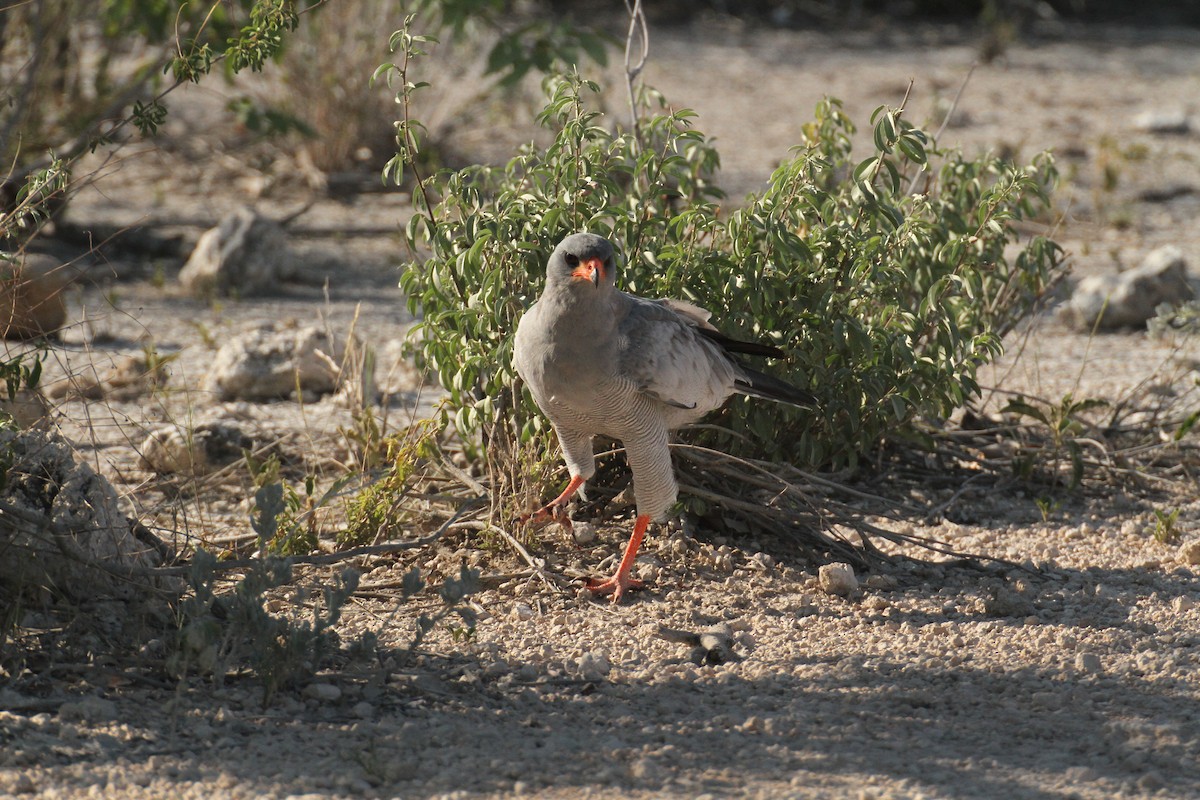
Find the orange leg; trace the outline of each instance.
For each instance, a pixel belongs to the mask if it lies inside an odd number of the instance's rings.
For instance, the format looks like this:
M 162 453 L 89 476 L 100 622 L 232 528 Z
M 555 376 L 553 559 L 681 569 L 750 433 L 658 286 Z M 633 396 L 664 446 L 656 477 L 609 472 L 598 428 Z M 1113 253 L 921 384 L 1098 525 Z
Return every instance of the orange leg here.
M 636 519 L 632 535 L 627 545 L 618 568 L 612 577 L 603 581 L 587 579 L 586 587 L 595 594 L 612 594 L 612 601 L 615 605 L 620 602 L 625 592 L 630 589 L 641 589 L 644 585 L 642 581 L 632 578 L 630 574 L 639 549 L 650 521 L 649 515 L 639 515 Z
M 558 522 L 566 527 L 570 528 L 570 521 L 565 512 L 566 505 L 573 496 L 585 482 L 582 477 L 573 475 L 565 490 L 558 496 L 540 509 L 524 518 L 523 521 L 540 522 L 549 519 Z

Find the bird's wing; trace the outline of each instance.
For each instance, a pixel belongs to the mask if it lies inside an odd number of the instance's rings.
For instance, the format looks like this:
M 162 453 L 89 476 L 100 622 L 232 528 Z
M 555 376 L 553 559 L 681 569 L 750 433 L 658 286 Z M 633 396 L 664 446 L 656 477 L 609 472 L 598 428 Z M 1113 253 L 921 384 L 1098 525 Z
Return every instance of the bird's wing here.
M 733 361 L 723 353 L 720 347 L 701 333 L 700 325 L 707 326 L 707 312 L 689 304 L 648 300 L 626 295 L 628 312 L 620 321 L 618 335 L 620 352 L 618 362 L 622 377 L 630 381 L 643 393 L 679 409 L 694 409 L 700 414 L 716 408 L 733 392 L 738 370 Z
M 672 311 L 688 323 L 702 329 L 712 331 L 718 330 L 710 322 L 711 312 L 690 302 L 676 299 L 665 298 L 653 301 L 653 302 Z
M 711 312 L 690 302 L 673 299 L 662 299 L 654 302 L 673 311 L 687 323 L 695 326 L 698 333 L 716 343 L 724 350 L 731 353 L 740 353 L 777 358 L 785 357 L 786 353 L 775 346 L 756 342 L 748 342 L 734 339 L 725 335 L 710 322 Z

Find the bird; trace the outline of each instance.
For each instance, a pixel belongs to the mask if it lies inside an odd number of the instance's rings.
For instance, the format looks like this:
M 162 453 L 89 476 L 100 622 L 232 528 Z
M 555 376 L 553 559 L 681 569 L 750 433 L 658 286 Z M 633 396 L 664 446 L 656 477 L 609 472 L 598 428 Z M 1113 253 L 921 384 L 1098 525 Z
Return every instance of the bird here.
M 589 578 L 585 584 L 594 595 L 610 595 L 613 604 L 644 584 L 630 574 L 650 522 L 661 522 L 676 501 L 678 490 L 669 449 L 670 432 L 694 422 L 724 404 L 735 393 L 806 407 L 816 404 L 813 394 L 742 364 L 734 354 L 782 357 L 787 354 L 773 345 L 739 341 L 723 335 L 710 321 L 711 312 L 683 300 L 643 298 L 617 289 L 617 251 L 607 238 L 588 232 L 571 233 L 559 243 L 548 260 L 543 292 L 518 321 L 513 352 L 515 369 L 555 431 L 571 478 L 559 496 L 525 518 L 533 522 L 553 520 L 570 527 L 565 506 L 596 472 L 593 439 L 597 434 L 622 441 L 632 476 L 637 509 L 633 531 L 614 575 L 604 580 Z

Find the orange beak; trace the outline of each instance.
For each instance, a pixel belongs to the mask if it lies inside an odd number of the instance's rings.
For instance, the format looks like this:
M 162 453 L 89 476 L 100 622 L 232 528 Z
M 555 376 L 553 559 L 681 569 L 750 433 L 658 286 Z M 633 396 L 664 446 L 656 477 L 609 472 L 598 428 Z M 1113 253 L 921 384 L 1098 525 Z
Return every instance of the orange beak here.
M 604 265 L 602 260 L 598 258 L 590 258 L 581 261 L 572 273 L 572 277 L 589 280 L 597 287 L 604 276 Z

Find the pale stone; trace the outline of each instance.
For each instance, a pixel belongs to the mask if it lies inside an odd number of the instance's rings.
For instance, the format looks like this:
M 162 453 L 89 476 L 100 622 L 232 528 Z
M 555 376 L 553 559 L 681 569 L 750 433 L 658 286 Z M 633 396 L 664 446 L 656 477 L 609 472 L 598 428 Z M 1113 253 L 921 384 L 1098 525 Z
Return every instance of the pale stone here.
M 1069 326 L 1085 331 L 1095 328 L 1107 330 L 1142 326 L 1156 315 L 1160 304 L 1178 305 L 1193 299 L 1194 291 L 1189 281 L 1186 262 L 1179 247 L 1168 245 L 1150 252 L 1138 267 L 1120 273 L 1087 276 L 1080 281 L 1062 312 L 1062 318 Z
M 329 394 L 337 389 L 346 343 L 334 340 L 322 329 L 314 325 L 300 325 L 292 321 L 254 328 L 234 337 L 224 344 L 217 353 L 204 379 L 203 388 L 222 400 L 264 400 L 288 397 L 296 391 Z
M 230 212 L 213 228 L 203 234 L 179 275 L 179 280 L 185 290 L 194 296 L 208 298 L 218 295 L 250 295 L 265 292 L 290 276 L 290 266 L 293 256 L 289 253 L 285 233 L 279 224 L 260 215 L 251 208 L 243 206 Z
M 822 590 L 832 595 L 845 596 L 850 594 L 858 589 L 858 581 L 851 564 L 839 562 L 820 566 L 818 574 L 819 584 Z

